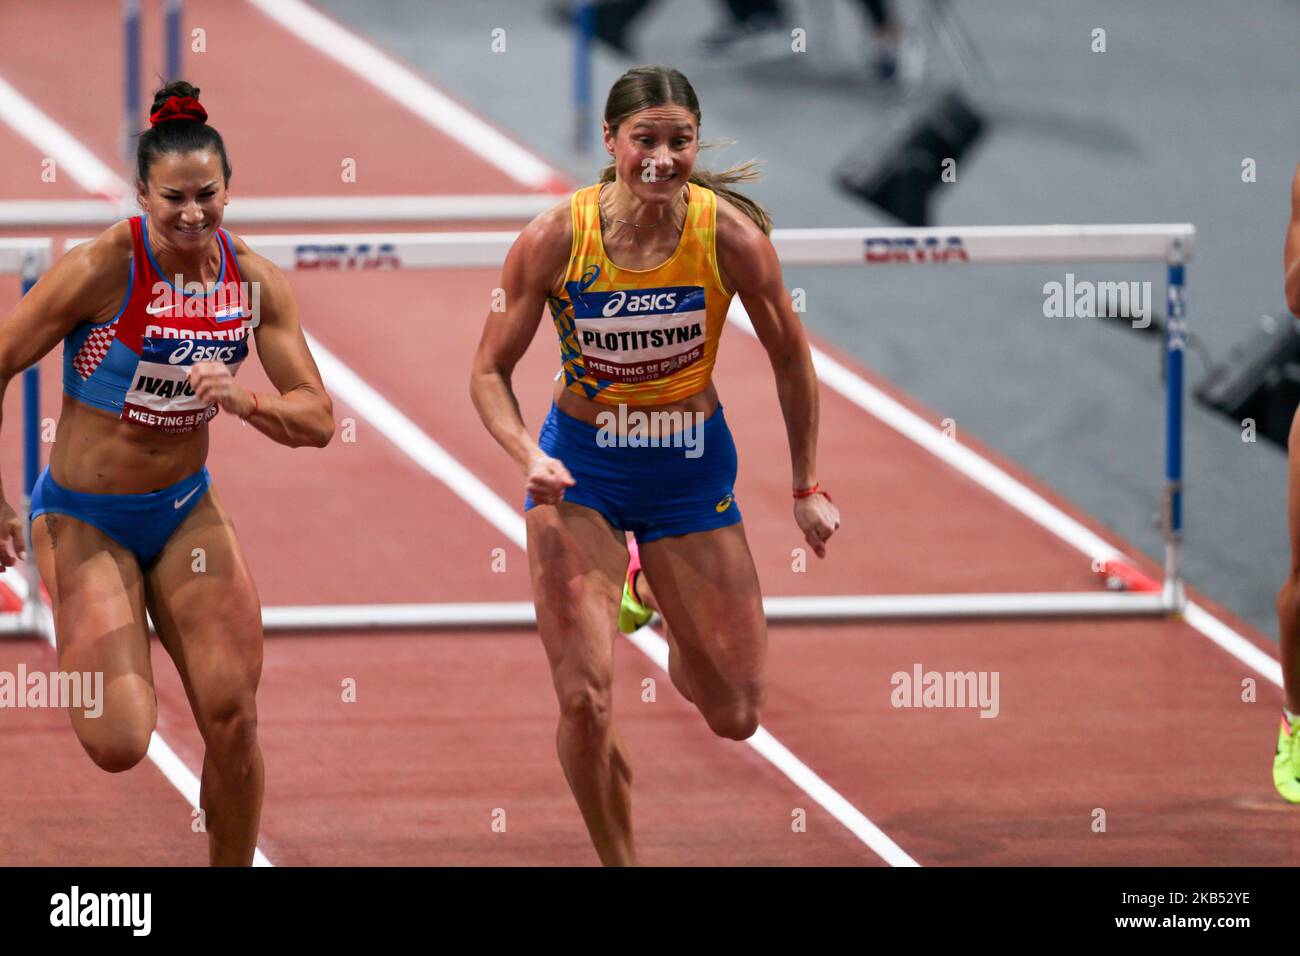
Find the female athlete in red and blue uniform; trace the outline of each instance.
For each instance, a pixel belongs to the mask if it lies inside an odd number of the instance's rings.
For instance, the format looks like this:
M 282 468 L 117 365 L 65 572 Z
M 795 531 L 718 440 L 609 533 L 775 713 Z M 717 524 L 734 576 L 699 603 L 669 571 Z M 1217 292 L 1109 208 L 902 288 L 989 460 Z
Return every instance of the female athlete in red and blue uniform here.
M 666 67 L 637 67 L 613 84 L 605 109 L 605 146 L 614 158 L 601 180 L 530 222 L 509 252 L 503 270 L 506 311 L 489 316 L 474 364 L 470 390 L 481 418 L 527 479 L 526 515 L 530 569 L 538 621 L 560 707 L 557 743 L 561 764 L 598 854 L 608 866 L 636 863 L 630 808 L 630 762 L 611 715 L 612 653 L 628 555 L 626 532 L 634 533 L 648 582 L 639 595 L 665 618 L 671 680 L 717 735 L 742 741 L 754 733 L 765 697 L 766 628 L 757 576 L 734 494 L 737 455 L 711 375 L 731 298 L 738 293 L 772 365 L 790 449 L 795 520 L 809 546 L 822 558 L 840 515 L 816 482 L 817 384 L 808 345 L 784 287 L 765 212 L 726 184 L 751 178 L 746 168 L 715 175 L 695 171 L 701 109 L 684 75 Z M 512 371 L 534 337 L 544 305 L 549 307 L 560 341 L 561 364 L 551 409 L 536 442 L 527 431 L 511 388 Z
M 70 709 L 73 728 L 93 762 L 111 773 L 130 769 L 145 756 L 157 718 L 146 607 L 183 682 L 205 745 L 200 798 L 212 865 L 249 865 L 254 855 L 264 788 L 255 699 L 262 663 L 262 610 L 231 521 L 207 472 L 208 423 L 222 408 L 283 445 L 324 447 L 334 433 L 333 408 L 301 331 L 294 296 L 280 270 L 221 228 L 230 170 L 223 143 L 190 85 L 179 81 L 158 91 L 149 128 L 138 140 L 137 175 L 142 216 L 114 225 L 94 240 L 68 251 L 0 323 L 0 396 L 10 380 L 64 340 L 63 403 L 50 461 L 34 489 L 29 519 L 36 561 L 51 598 L 61 672 L 103 674 L 102 715 Z M 278 395 L 255 395 L 234 382 L 251 338 Z M 0 490 L 0 562 L 11 566 L 22 547 L 22 525 Z M 175 832 L 191 832 L 187 815 L 174 821 Z

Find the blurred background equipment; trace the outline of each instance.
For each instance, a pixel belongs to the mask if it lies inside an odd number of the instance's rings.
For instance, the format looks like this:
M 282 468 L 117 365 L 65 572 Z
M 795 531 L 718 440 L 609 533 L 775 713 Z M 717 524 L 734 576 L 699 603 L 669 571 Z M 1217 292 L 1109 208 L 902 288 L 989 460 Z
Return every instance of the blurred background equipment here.
M 920 110 L 907 115 L 894 133 L 887 137 L 883 149 L 864 155 L 856 151 L 840 167 L 838 182 L 843 189 L 873 205 L 909 226 L 925 226 L 931 223 L 930 200 L 932 191 L 943 181 L 945 159 L 960 160 L 981 135 L 986 125 L 983 115 L 958 89 L 952 88 L 926 102 Z
M 1280 317 L 1261 315 L 1259 327 L 1250 339 L 1234 347 L 1228 360 L 1218 366 L 1195 391 L 1196 400 L 1230 418 L 1241 428 L 1248 419 L 1255 423 L 1255 435 L 1286 449 L 1291 422 L 1300 401 L 1300 336 L 1294 319 L 1284 310 Z
M 987 125 L 984 115 L 961 91 L 991 80 L 991 73 L 973 40 L 948 0 L 923 0 L 908 23 L 905 56 L 898 57 L 900 28 L 886 5 L 864 2 L 873 21 L 877 43 L 876 75 L 891 81 L 901 72 L 904 86 L 911 88 L 924 82 L 932 59 L 926 51 L 941 47 L 950 61 L 962 86 L 952 85 L 936 96 L 924 97 L 919 108 L 904 110 L 903 118 L 884 139 L 883 146 L 865 145 L 843 161 L 836 179 L 840 187 L 909 226 L 926 226 L 932 222 L 930 199 L 934 187 L 944 181 L 944 160 L 959 160 L 978 139 Z

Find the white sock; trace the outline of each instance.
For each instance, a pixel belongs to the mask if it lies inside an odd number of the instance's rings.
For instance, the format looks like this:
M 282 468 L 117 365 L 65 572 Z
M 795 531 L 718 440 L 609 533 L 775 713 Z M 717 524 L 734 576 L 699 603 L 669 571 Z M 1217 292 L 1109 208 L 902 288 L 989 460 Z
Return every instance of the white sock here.
M 1285 705 L 1283 705 L 1282 709 L 1290 727 L 1294 730 L 1296 728 L 1297 720 L 1300 719 L 1300 715 L 1294 714 L 1287 709 Z

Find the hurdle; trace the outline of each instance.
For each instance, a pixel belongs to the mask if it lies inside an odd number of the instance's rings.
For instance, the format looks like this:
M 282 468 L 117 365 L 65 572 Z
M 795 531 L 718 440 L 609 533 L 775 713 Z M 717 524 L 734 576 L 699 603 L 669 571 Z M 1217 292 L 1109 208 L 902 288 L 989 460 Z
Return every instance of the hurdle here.
M 39 367 L 35 366 L 24 371 L 23 408 L 24 470 L 19 516 L 23 523 L 28 560 L 23 561 L 0 576 L 0 585 L 9 585 L 21 604 L 18 611 L 0 613 L 0 635 L 47 635 L 52 641 L 53 627 L 48 608 L 40 598 L 40 584 L 26 518 L 30 508 L 30 496 L 41 467 L 39 407 Z M 47 238 L 0 238 L 0 274 L 20 276 L 22 295 L 26 294 L 51 264 L 53 241 Z
M 1003 264 L 1163 262 L 1167 269 L 1165 473 L 1161 501 L 1164 571 L 1158 590 L 947 594 L 842 595 L 764 598 L 764 608 L 770 622 L 1178 615 L 1187 602 L 1178 557 L 1184 530 L 1182 509 L 1183 355 L 1186 338 L 1185 268 L 1194 251 L 1195 229 L 1191 224 L 1120 224 L 912 228 L 776 229 L 771 237 L 783 265 L 875 267 L 889 265 L 940 266 Z M 287 271 L 417 270 L 499 268 L 517 232 L 494 232 L 243 235 L 248 245 Z M 410 629 L 534 628 L 533 606 L 525 601 L 472 603 L 285 606 L 262 609 L 266 632 Z M 843 366 L 814 348 L 817 374 L 887 425 L 903 432 L 969 475 L 979 471 L 986 484 L 1012 483 L 1022 492 L 1011 504 L 1036 521 L 1054 507 L 975 453 L 881 393 L 859 395 L 865 382 L 843 384 Z M 1085 555 L 1093 571 L 1122 577 L 1128 558 L 1085 529 L 1063 537 Z M 33 585 L 23 596 L 24 608 L 7 623 L 0 614 L 0 633 L 17 631 L 40 616 L 26 605 L 40 594 Z M 24 416 L 29 446 L 38 457 L 38 411 L 30 406 Z M 754 333 L 738 299 L 733 301 L 728 321 L 749 334 Z M 45 261 L 16 252 L 0 262 L 8 270 Z M 28 495 L 40 465 L 28 464 Z M 38 393 L 33 383 L 24 393 L 34 400 Z M 326 387 L 336 388 L 326 372 Z

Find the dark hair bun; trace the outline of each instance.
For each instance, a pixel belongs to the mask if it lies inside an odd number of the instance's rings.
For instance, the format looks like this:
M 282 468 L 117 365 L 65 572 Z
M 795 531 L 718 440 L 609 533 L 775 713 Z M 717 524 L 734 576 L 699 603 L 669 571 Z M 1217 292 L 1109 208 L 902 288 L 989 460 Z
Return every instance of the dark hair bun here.
M 182 98 L 191 97 L 197 100 L 200 96 L 200 89 L 181 79 L 167 84 L 155 92 L 153 103 L 150 110 L 151 114 L 159 111 L 164 105 L 168 99 L 174 96 Z
M 167 84 L 156 92 L 150 114 L 150 127 L 139 135 L 137 151 L 137 179 L 144 184 L 148 184 L 150 170 L 158 156 L 166 154 L 185 154 L 200 150 L 214 150 L 220 156 L 224 181 L 229 184 L 231 168 L 221 136 L 207 121 L 208 113 L 198 99 L 200 89 L 187 82 L 179 80 Z

